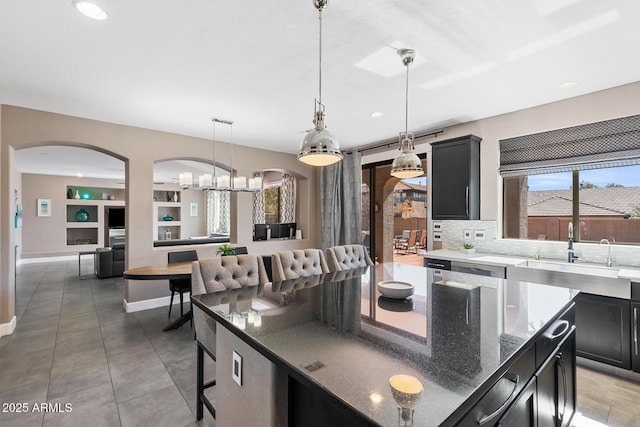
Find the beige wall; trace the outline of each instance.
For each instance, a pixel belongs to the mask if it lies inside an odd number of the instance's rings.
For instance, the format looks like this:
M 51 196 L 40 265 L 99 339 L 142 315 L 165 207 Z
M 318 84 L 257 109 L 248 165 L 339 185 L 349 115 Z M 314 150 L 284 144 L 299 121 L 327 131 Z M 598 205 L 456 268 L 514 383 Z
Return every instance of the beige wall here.
M 166 261 L 167 248 L 153 248 L 154 233 L 151 224 L 153 213 L 152 193 L 153 189 L 153 166 L 156 161 L 178 158 L 211 159 L 211 144 L 210 140 L 102 122 L 12 106 L 2 105 L 0 109 L 0 196 L 0 268 L 0 324 L 10 322 L 14 313 L 13 291 L 14 287 L 13 249 L 16 239 L 9 231 L 12 224 L 12 193 L 14 171 L 13 150 L 44 145 L 69 145 L 95 149 L 125 161 L 127 219 L 127 269 Z M 232 243 L 248 246 L 251 253 L 270 253 L 291 248 L 319 247 L 318 186 L 318 172 L 296 160 L 295 155 L 234 145 L 234 166 L 238 174 L 249 176 L 255 171 L 266 169 L 289 170 L 299 176 L 299 201 L 297 209 L 298 220 L 305 240 L 272 242 L 267 245 L 252 241 L 252 202 L 250 193 L 232 194 Z M 125 285 L 125 297 L 129 302 L 169 295 L 167 284 L 137 283 Z M 230 144 L 219 142 L 216 146 L 216 155 L 223 159 L 230 158 Z M 215 255 L 215 248 L 202 248 L 202 256 Z
M 532 108 L 492 117 L 445 128 L 444 133 L 439 135 L 435 141 L 439 141 L 471 134 L 481 137 L 481 220 L 497 220 L 498 230 L 502 230 L 502 180 L 498 173 L 500 157 L 499 150 L 499 140 L 524 135 L 633 115 L 640 114 L 640 82 L 629 84 Z M 395 158 L 398 150 L 395 149 L 363 156 L 363 164 Z M 430 137 L 416 143 L 416 153 L 430 152 L 429 142 L 434 142 L 434 138 Z M 431 158 L 428 154 L 428 175 L 430 175 L 430 166 Z

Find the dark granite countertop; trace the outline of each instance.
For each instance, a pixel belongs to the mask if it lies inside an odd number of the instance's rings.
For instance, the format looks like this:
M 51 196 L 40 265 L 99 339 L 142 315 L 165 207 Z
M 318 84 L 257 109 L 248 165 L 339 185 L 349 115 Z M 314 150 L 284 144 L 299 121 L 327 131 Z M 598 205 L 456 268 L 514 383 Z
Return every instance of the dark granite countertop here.
M 499 372 L 504 363 L 522 353 L 527 343 L 541 334 L 547 324 L 570 303 L 577 292 L 569 289 L 459 273 L 393 263 L 368 268 L 264 286 L 252 292 L 241 290 L 192 297 L 195 307 L 204 311 L 272 361 L 334 396 L 377 425 L 398 425 L 398 411 L 389 386 L 389 378 L 398 374 L 412 375 L 422 383 L 424 389 L 415 409 L 414 426 L 435 426 L 448 422 L 459 407 Z M 415 294 L 408 300 L 389 300 L 381 297 L 374 284 L 382 280 L 404 281 L 415 285 Z M 232 323 L 231 312 L 260 313 L 260 326 L 249 323 L 242 329 Z

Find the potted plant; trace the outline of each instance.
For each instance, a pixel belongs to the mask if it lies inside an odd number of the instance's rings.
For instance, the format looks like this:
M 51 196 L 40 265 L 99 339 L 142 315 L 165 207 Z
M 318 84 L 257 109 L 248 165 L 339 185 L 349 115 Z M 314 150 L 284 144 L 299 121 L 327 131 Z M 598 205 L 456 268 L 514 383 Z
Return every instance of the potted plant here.
M 473 244 L 468 243 L 464 243 L 463 245 L 463 249 L 461 249 L 461 251 L 468 254 L 475 253 L 475 249 Z
M 235 255 L 235 248 L 234 248 L 230 245 L 225 243 L 219 247 L 216 253 L 222 256 Z

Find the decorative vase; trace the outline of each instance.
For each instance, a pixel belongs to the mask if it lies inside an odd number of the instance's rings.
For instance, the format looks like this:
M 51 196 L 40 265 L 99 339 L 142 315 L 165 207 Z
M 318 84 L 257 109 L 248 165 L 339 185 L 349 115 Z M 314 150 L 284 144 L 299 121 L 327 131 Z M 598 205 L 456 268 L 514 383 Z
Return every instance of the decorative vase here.
M 173 200 L 174 202 L 178 202 L 178 193 L 176 192 L 174 192 Z
M 67 199 L 73 199 L 73 192 L 71 188 L 69 188 L 67 192 Z
M 86 222 L 89 220 L 90 216 L 88 212 L 83 208 L 81 208 L 75 215 L 75 220 L 79 222 Z
M 74 199 L 79 199 L 81 198 L 78 190 L 75 191 Z
M 164 222 L 165 221 L 173 221 L 174 218 L 172 216 L 168 215 L 167 215 L 162 218 Z

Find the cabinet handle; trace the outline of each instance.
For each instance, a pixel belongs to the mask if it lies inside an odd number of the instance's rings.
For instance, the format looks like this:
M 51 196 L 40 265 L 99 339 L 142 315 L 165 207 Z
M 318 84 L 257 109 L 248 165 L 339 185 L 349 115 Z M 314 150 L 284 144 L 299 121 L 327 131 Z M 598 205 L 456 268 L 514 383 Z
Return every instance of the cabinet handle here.
M 467 220 L 469 217 L 469 186 L 466 186 L 465 198 L 466 204 L 466 212 Z
M 563 408 L 562 413 L 558 415 L 559 425 L 562 426 L 563 420 L 566 412 L 567 398 L 567 383 L 566 372 L 561 351 L 555 356 L 558 360 L 558 365 L 560 368 L 562 374 L 563 386 Z
M 568 320 L 559 320 L 554 322 L 551 327 L 546 330 L 543 334 L 544 337 L 550 340 L 555 340 L 564 335 L 568 331 L 570 326 Z M 558 333 L 553 333 L 559 328 L 557 327 L 562 326 L 562 330 Z
M 638 317 L 637 313 L 638 311 L 637 307 L 634 307 L 634 345 L 635 355 L 637 356 L 639 355 L 638 346 Z
M 432 263 L 428 263 L 427 266 L 429 268 L 436 268 L 445 269 L 445 265 L 443 264 Z
M 466 316 L 466 324 L 469 325 L 469 316 L 470 318 L 469 311 L 469 295 L 467 295 L 466 302 L 466 308 L 465 312 Z
M 491 414 L 484 416 L 479 420 L 477 422 L 479 426 L 483 425 L 491 421 L 495 418 L 499 416 L 511 403 L 515 397 L 519 382 L 519 375 L 516 375 L 515 381 L 510 378 L 504 377 L 507 379 L 514 382 L 514 386 L 512 392 L 504 403 L 497 409 Z

